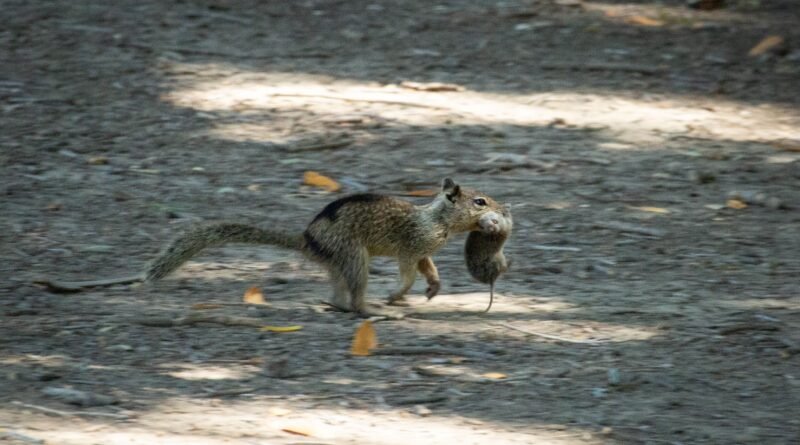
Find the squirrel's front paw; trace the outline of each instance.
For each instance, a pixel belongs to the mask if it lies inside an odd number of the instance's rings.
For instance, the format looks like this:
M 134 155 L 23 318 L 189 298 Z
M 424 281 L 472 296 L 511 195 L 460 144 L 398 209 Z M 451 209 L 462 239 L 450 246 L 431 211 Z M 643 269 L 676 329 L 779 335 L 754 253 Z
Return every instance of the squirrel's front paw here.
M 430 282 L 425 294 L 428 300 L 432 299 L 433 297 L 437 295 L 440 289 L 440 284 L 439 280 L 434 282 Z

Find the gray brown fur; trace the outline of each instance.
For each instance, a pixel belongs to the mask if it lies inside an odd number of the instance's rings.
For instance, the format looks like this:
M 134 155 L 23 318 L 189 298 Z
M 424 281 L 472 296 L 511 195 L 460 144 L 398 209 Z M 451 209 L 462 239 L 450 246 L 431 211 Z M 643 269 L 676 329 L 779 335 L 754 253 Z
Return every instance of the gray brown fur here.
M 300 236 L 273 230 L 269 230 L 238 223 L 220 223 L 199 227 L 186 233 L 174 240 L 170 244 L 147 268 L 145 274 L 145 281 L 154 281 L 166 276 L 206 248 L 223 245 L 229 243 L 266 244 L 279 246 L 292 249 L 301 249 L 303 244 Z
M 468 270 L 472 277 L 479 281 L 490 285 L 490 302 L 485 312 L 488 312 L 491 307 L 493 300 L 494 283 L 500 275 L 507 271 L 509 267 L 509 263 L 503 252 L 503 247 L 511 233 L 513 222 L 510 210 L 506 207 L 495 215 L 487 214 L 483 218 L 495 228 L 490 234 L 483 231 L 474 231 L 469 234 L 465 246 L 465 257 Z
M 332 305 L 344 309 L 366 314 L 365 298 L 370 257 L 383 256 L 398 258 L 400 275 L 398 288 L 389 295 L 389 303 L 398 303 L 413 284 L 418 270 L 425 276 L 429 287 L 426 292 L 429 299 L 436 295 L 440 287 L 439 275 L 430 256 L 441 248 L 452 234 L 480 230 L 479 222 L 484 215 L 500 209 L 500 205 L 478 191 L 461 187 L 448 178 L 444 180 L 441 192 L 428 205 L 416 206 L 407 201 L 387 196 L 368 194 L 352 195 L 330 203 L 318 213 L 302 234 L 295 234 L 238 224 L 226 223 L 202 227 L 177 238 L 146 271 L 147 280 L 154 280 L 165 276 L 205 248 L 235 242 L 276 245 L 282 247 L 301 250 L 310 258 L 323 264 L 329 271 L 334 290 Z

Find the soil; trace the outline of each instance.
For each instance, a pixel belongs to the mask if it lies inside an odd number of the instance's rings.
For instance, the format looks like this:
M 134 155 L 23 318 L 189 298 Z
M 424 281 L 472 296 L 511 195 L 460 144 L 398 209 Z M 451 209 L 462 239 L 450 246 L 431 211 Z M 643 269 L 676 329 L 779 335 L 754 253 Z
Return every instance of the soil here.
M 797 192 L 800 175 L 800 11 L 793 1 L 730 1 L 711 12 L 687 8 L 685 1 L 301 1 L 81 1 L 1 2 L 0 64 L 0 276 L 0 443 L 383 444 L 427 443 L 684 444 L 790 444 L 800 439 L 800 198 Z M 57 294 L 33 283 L 38 279 L 85 279 L 137 273 L 174 236 L 196 222 L 223 219 L 300 230 L 327 201 L 363 190 L 399 195 L 435 188 L 446 175 L 512 206 L 516 229 L 505 249 L 513 268 L 498 281 L 494 308 L 484 315 L 489 289 L 469 278 L 462 259 L 463 235 L 434 256 L 444 282 L 441 294 L 428 303 L 418 279 L 404 320 L 376 322 L 379 347 L 370 357 L 350 356 L 351 340 L 362 319 L 324 310 L 330 287 L 322 270 L 295 253 L 267 247 L 232 245 L 210 249 L 164 281 Z M 370 276 L 370 300 L 382 302 L 394 284 L 394 263 L 376 259 Z M 305 171 L 318 171 L 342 184 L 334 193 L 302 184 Z M 243 305 L 241 296 L 253 285 L 261 288 L 268 305 Z M 785 42 L 756 56 L 747 52 L 770 34 Z M 257 325 L 303 327 L 293 332 L 264 332 Z M 191 322 L 200 316 L 227 323 Z M 236 325 L 244 317 L 256 326 Z

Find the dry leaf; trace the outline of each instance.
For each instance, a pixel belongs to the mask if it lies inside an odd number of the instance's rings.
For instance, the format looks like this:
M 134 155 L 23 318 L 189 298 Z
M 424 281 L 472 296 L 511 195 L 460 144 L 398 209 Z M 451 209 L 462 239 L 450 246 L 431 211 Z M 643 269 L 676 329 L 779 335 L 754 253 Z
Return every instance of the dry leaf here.
M 663 26 L 664 22 L 659 20 L 637 15 L 630 17 L 626 20 L 627 23 L 636 25 L 645 26 L 656 27 Z
M 377 347 L 377 338 L 375 330 L 372 324 L 368 319 L 360 325 L 355 334 L 354 337 L 351 350 L 351 355 L 362 356 L 366 356 L 370 355 L 370 349 Z
M 747 208 L 748 206 L 744 201 L 737 199 L 729 199 L 726 204 L 727 207 L 733 209 L 738 209 L 736 210 Z
M 303 178 L 303 183 L 307 185 L 323 188 L 331 192 L 335 192 L 340 190 L 341 186 L 339 183 L 328 177 L 320 174 L 314 171 L 305 171 Z
M 646 212 L 653 213 L 662 214 L 666 214 L 670 213 L 670 211 L 664 208 L 648 206 L 642 206 L 640 207 L 631 207 L 634 209 Z
M 777 47 L 782 45 L 784 42 L 784 38 L 780 36 L 775 35 L 771 35 L 763 39 L 748 52 L 748 56 L 757 56 L 765 53 Z
M 493 379 L 503 379 L 507 378 L 507 375 L 503 373 L 495 372 L 491 372 L 487 373 L 484 373 L 482 376 L 486 378 Z
M 264 326 L 260 328 L 260 331 L 265 332 L 291 332 L 301 330 L 303 326 L 297 325 L 293 325 L 291 326 Z
M 243 300 L 245 303 L 254 304 L 266 304 L 261 289 L 256 286 L 248 288 L 244 295 Z
M 207 303 L 198 303 L 191 306 L 191 309 L 196 310 L 202 310 L 215 309 L 222 308 L 223 306 L 219 304 Z
M 420 189 L 418 190 L 413 190 L 405 192 L 405 195 L 409 196 L 420 197 L 430 197 L 435 196 L 438 194 L 438 190 L 434 189 Z
M 291 426 L 282 428 L 282 431 L 289 433 L 308 437 L 313 436 L 313 432 L 310 427 L 300 426 Z
M 93 165 L 105 165 L 109 163 L 109 159 L 107 157 L 103 156 L 94 156 L 96 157 L 91 157 L 87 160 L 88 164 Z

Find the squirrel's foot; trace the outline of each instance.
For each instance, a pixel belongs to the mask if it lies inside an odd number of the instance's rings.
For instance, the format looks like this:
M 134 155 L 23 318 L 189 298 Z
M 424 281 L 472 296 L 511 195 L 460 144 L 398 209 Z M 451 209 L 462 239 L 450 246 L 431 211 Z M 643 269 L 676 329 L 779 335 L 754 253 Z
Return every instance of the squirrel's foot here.
M 378 304 L 368 303 L 366 306 L 357 312 L 364 318 L 379 317 L 395 320 L 399 320 L 404 318 L 404 314 L 399 311 L 390 309 Z
M 432 299 L 433 297 L 437 295 L 441 287 L 441 286 L 439 281 L 435 281 L 433 282 L 429 282 L 425 294 L 428 300 Z
M 397 296 L 393 295 L 390 295 L 387 301 L 387 305 L 405 307 L 411 306 L 407 300 L 404 295 Z

